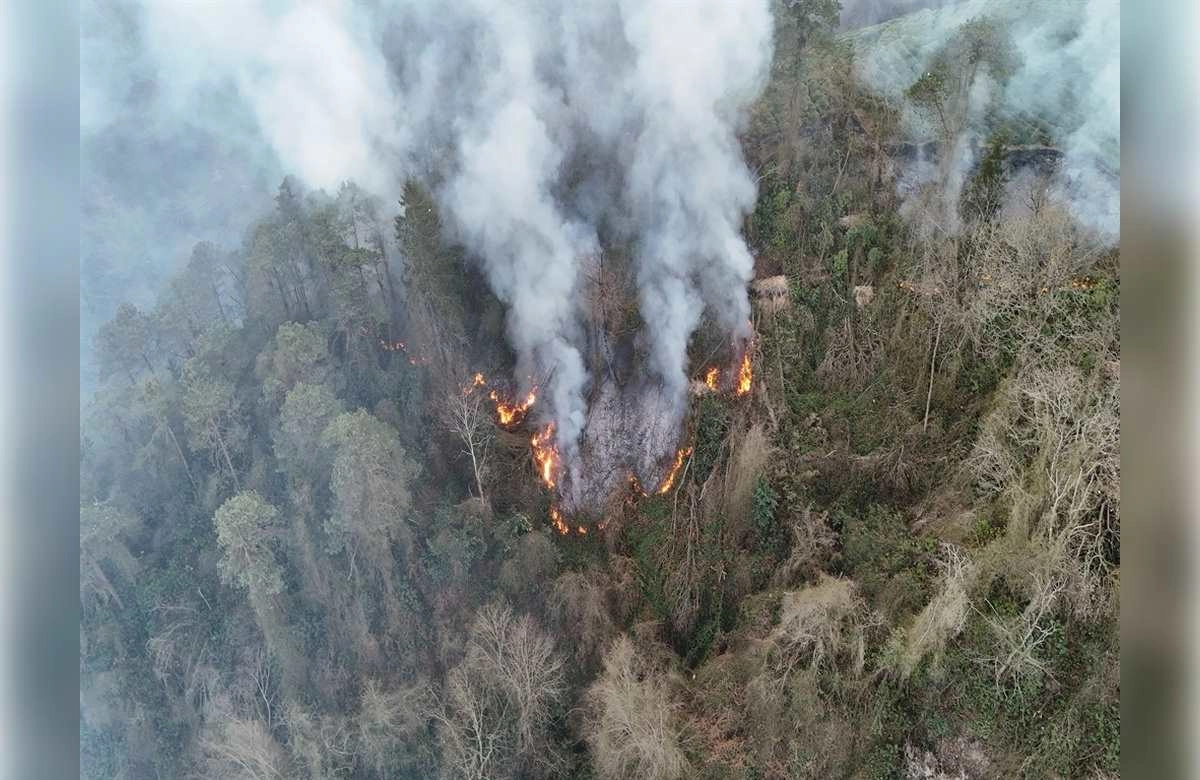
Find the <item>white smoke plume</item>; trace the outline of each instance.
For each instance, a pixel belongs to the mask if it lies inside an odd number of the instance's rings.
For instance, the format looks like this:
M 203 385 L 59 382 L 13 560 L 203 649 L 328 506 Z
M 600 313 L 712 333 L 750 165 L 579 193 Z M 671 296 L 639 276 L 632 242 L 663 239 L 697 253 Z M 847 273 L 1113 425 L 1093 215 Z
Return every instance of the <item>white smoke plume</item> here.
M 1062 160 L 1053 190 L 1079 221 L 1108 241 L 1119 241 L 1120 113 L 1120 0 L 1057 0 L 1051 4 L 1032 0 L 946 0 L 919 4 L 932 6 L 900 17 L 895 13 L 910 11 L 915 3 L 907 0 L 863 0 L 847 5 L 862 11 L 851 18 L 883 18 L 891 21 L 847 34 L 854 44 L 857 70 L 861 80 L 879 93 L 902 103 L 902 94 L 967 21 L 988 18 L 1003 28 L 1011 38 L 1020 64 L 1002 89 L 990 89 L 989 104 L 981 111 L 973 99 L 971 114 L 952 152 L 967 152 L 956 160 L 959 176 L 950 180 L 960 185 L 962 176 L 975 163 L 996 118 L 1018 122 L 1037 122 L 1049 129 L 1051 145 L 1061 152 Z M 908 111 L 908 126 L 912 140 L 928 139 Z
M 755 189 L 740 155 L 734 131 L 741 110 L 762 89 L 769 52 L 763 45 L 771 37 L 771 18 L 765 6 L 714 1 L 687 4 L 625 2 L 626 33 L 637 57 L 626 87 L 641 125 L 633 147 L 628 187 L 631 208 L 639 228 L 639 285 L 642 311 L 654 340 L 654 361 L 671 394 L 684 394 L 686 343 L 699 320 L 698 300 L 704 300 L 724 330 L 741 339 L 748 336 L 749 306 L 745 289 L 753 274 L 753 261 L 740 235 L 740 218 L 754 206 Z
M 394 103 L 380 97 L 388 94 L 386 64 L 363 15 L 350 2 L 311 2 L 289 5 L 218 0 L 202 3 L 170 0 L 146 4 L 146 39 L 161 82 L 180 104 L 180 110 L 204 110 L 204 91 L 231 83 L 253 111 L 260 131 L 286 170 L 293 171 L 310 186 L 333 190 L 347 178 L 375 191 L 390 184 L 383 172 L 394 167 L 387 148 L 397 126 Z
M 266 0 L 217 0 L 202 5 L 170 0 L 140 5 L 157 81 L 180 105 L 200 109 L 204 96 L 223 86 L 235 88 L 279 163 L 311 186 L 330 189 L 347 178 L 394 202 L 406 177 L 416 176 L 432 183 L 450 227 L 479 259 L 491 286 L 508 308 L 507 334 L 518 356 L 517 382 L 542 382 L 543 413 L 556 423 L 558 444 L 570 461 L 576 457 L 594 382 L 583 357 L 582 277 L 602 250 L 601 234 L 633 249 L 645 348 L 650 359 L 644 384 L 664 399 L 669 425 L 676 426 L 685 406 L 687 344 L 706 311 L 732 341 L 747 337 L 752 259 L 740 235 L 741 220 L 754 204 L 755 189 L 736 139 L 745 108 L 763 88 L 771 58 L 772 24 L 769 1 L 572 0 L 460 0 L 307 1 L 281 8 Z

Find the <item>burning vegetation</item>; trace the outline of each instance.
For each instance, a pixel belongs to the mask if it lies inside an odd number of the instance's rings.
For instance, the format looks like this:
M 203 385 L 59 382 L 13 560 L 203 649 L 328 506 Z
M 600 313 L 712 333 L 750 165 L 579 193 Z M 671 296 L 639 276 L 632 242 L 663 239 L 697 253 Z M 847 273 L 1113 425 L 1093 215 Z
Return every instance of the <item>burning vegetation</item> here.
M 606 524 L 602 521 L 587 526 L 567 521 L 567 513 L 583 507 L 594 506 L 597 499 L 592 493 L 581 499 L 576 485 L 564 488 L 564 475 L 567 471 L 558 440 L 559 431 L 555 421 L 551 420 L 533 429 L 527 434 L 534 471 L 542 487 L 554 494 L 556 500 L 549 509 L 550 525 L 560 534 L 585 536 L 592 530 L 603 530 Z M 499 383 L 495 383 L 482 372 L 475 372 L 461 387 L 461 397 L 465 402 L 475 395 L 483 399 L 484 414 L 498 427 L 515 434 L 521 429 L 539 398 L 539 385 L 535 384 L 519 399 L 510 398 Z M 695 450 L 691 445 L 677 449 L 657 485 L 651 492 L 643 488 L 643 479 L 652 478 L 655 471 L 662 467 L 652 460 L 655 447 L 651 440 L 635 439 L 626 442 L 626 450 L 646 450 L 642 463 L 628 462 L 627 482 L 631 489 L 627 501 L 634 502 L 650 494 L 665 495 L 680 485 L 686 464 Z M 724 371 L 714 364 L 705 369 L 702 378 L 693 382 L 705 392 L 725 392 L 736 398 L 747 395 L 752 387 L 753 370 L 750 346 L 746 347 L 737 363 Z M 634 412 L 634 418 L 641 423 L 663 427 L 653 407 Z M 400 341 L 390 342 L 379 339 L 380 348 L 407 352 L 407 345 Z M 663 429 L 661 436 L 675 436 L 673 425 L 670 431 Z M 483 484 L 477 479 L 481 496 Z M 421 365 L 422 361 L 410 360 L 415 365 Z
M 510 403 L 503 400 L 496 389 L 491 390 L 488 397 L 494 402 L 498 421 L 502 426 L 509 426 L 519 424 L 536 401 L 536 387 L 528 392 L 524 399 L 517 403 Z
M 753 367 L 750 347 L 748 346 L 738 362 L 736 372 L 731 372 L 733 376 L 732 381 L 727 380 L 723 382 L 721 368 L 715 365 L 707 368 L 699 380 L 693 380 L 692 387 L 692 394 L 697 395 L 720 392 L 724 388 L 732 391 L 735 397 L 747 396 L 752 388 L 753 380 Z
M 490 383 L 482 373 L 477 372 L 473 376 L 472 381 L 463 387 L 463 395 L 467 396 L 483 388 L 489 388 L 487 398 L 494 403 L 496 419 L 500 425 L 507 428 L 519 425 L 536 402 L 538 389 L 535 384 L 520 401 L 510 401 L 504 398 L 496 387 L 489 387 Z
M 686 459 L 692 454 L 693 448 L 689 446 L 679 450 L 676 454 L 673 464 L 671 468 L 661 483 L 657 491 L 660 495 L 668 493 L 674 486 Z
M 753 373 L 749 349 L 743 356 L 738 373 L 735 394 L 740 397 L 749 393 L 752 386 Z
M 553 491 L 557 486 L 557 476 L 560 470 L 561 460 L 553 440 L 555 428 L 554 423 L 550 423 L 531 437 L 531 444 L 533 456 L 539 478 L 546 488 Z

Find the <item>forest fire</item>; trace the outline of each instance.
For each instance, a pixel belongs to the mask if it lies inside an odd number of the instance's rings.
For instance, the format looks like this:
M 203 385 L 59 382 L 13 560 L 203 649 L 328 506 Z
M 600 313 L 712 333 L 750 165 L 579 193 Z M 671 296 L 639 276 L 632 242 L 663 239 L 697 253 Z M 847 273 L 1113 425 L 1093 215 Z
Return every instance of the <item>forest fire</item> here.
M 423 355 L 413 355 L 409 354 L 407 344 L 401 340 L 391 340 L 380 337 L 376 339 L 379 349 L 386 352 L 400 352 L 405 354 L 409 363 L 414 366 L 423 365 L 429 365 L 432 359 Z M 369 332 L 366 326 L 360 326 L 359 330 L 360 336 L 369 337 Z
M 749 349 L 743 356 L 738 374 L 737 385 L 735 391 L 736 396 L 743 396 L 750 392 L 752 384 L 753 374 Z
M 538 387 L 534 386 L 521 401 L 513 403 L 505 400 L 497 389 L 493 388 L 488 392 L 488 397 L 495 405 L 495 410 L 498 423 L 503 426 L 510 427 L 519 424 L 536 401 Z M 489 383 L 482 373 L 477 372 L 473 375 L 472 380 L 462 388 L 463 397 L 471 395 L 476 389 L 487 387 Z
M 749 393 L 752 387 L 753 370 L 749 344 L 740 361 L 732 389 L 735 396 L 740 397 Z M 709 366 L 704 372 L 702 380 L 703 386 L 696 382 L 693 386 L 701 388 L 699 392 L 720 392 L 723 385 L 726 389 L 730 388 L 728 382 L 722 382 L 722 372 L 719 366 Z
M 536 388 L 533 388 L 520 403 L 509 403 L 503 400 L 495 389 L 491 390 L 488 397 L 496 404 L 496 410 L 497 418 L 500 424 L 506 426 L 514 425 L 520 422 L 528 411 L 534 404 L 536 400 Z
M 566 536 L 573 533 L 579 536 L 587 536 L 591 530 L 586 526 L 577 524 L 573 527 L 569 524 L 558 507 L 552 504 L 549 509 L 548 512 L 552 528 L 561 535 Z M 604 520 L 595 524 L 593 527 L 596 531 L 603 531 L 607 524 Z
M 571 531 L 570 527 L 563 518 L 561 513 L 557 507 L 552 505 L 549 509 L 549 514 L 552 526 L 556 531 L 562 535 L 567 535 Z
M 693 448 L 690 446 L 679 450 L 676 454 L 674 462 L 670 470 L 656 492 L 661 495 L 669 492 L 675 483 L 686 458 L 691 455 Z
M 552 442 L 555 428 L 554 424 L 550 423 L 541 431 L 535 433 L 531 438 L 531 444 L 533 452 L 533 458 L 536 465 L 539 477 L 547 488 L 553 490 L 557 485 L 556 475 L 560 465 L 560 457 L 557 449 Z
M 468 396 L 476 389 L 486 385 L 486 381 L 482 373 L 477 372 L 470 383 L 463 388 L 463 396 Z

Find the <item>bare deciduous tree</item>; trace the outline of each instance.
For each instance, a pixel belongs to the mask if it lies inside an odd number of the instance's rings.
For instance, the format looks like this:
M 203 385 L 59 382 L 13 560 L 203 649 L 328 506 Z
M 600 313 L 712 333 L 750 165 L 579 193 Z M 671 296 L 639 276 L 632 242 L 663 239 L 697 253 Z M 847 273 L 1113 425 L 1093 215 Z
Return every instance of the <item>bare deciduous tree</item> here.
M 692 768 L 683 750 L 677 706 L 671 697 L 667 677 L 650 669 L 637 653 L 631 640 L 623 635 L 614 641 L 605 658 L 601 676 L 589 689 L 586 696 L 587 706 L 586 738 L 592 752 L 593 764 L 601 778 L 637 777 L 652 780 L 668 780 L 688 776 Z
M 486 504 L 487 500 L 484 488 L 484 482 L 487 475 L 495 428 L 492 421 L 491 408 L 482 392 L 449 392 L 442 406 L 442 419 L 449 429 L 464 443 L 464 452 L 470 459 L 478 497 Z
M 424 756 L 428 715 L 434 706 L 428 686 L 420 682 L 394 689 L 386 689 L 376 679 L 367 679 L 363 686 L 357 716 L 357 739 L 363 758 L 379 776 L 386 776 L 388 767 L 408 764 L 420 767 L 429 756 Z
M 209 706 L 204 730 L 199 740 L 203 770 L 204 778 L 270 780 L 293 777 L 286 754 L 265 723 L 256 717 L 248 717 L 239 713 L 225 694 L 214 697 Z
M 988 603 L 988 613 L 977 610 L 991 628 L 995 642 L 995 651 L 977 660 L 991 670 L 996 688 L 1011 686 L 1020 695 L 1022 688 L 1018 683 L 1032 675 L 1051 675 L 1050 669 L 1040 657 L 1040 652 L 1048 639 L 1052 636 L 1054 629 L 1047 619 L 1051 616 L 1066 582 L 1047 569 L 1036 572 L 1032 598 L 1020 615 L 1013 618 L 1004 618 Z
M 969 590 L 976 566 L 961 549 L 947 543 L 943 547 L 943 555 L 940 564 L 943 573 L 937 591 L 906 632 L 904 649 L 899 660 L 901 674 L 905 677 L 910 676 L 924 658 L 931 655 L 937 658 L 943 651 L 947 641 L 958 635 L 965 626 L 970 608 Z
M 441 700 L 431 715 L 436 719 L 443 753 L 443 771 L 451 777 L 482 778 L 520 771 L 522 767 L 545 765 L 555 761 L 545 735 L 555 708 L 566 691 L 563 666 L 550 637 L 535 625 L 528 615 L 516 617 L 506 605 L 487 605 L 475 616 L 463 661 L 448 673 Z

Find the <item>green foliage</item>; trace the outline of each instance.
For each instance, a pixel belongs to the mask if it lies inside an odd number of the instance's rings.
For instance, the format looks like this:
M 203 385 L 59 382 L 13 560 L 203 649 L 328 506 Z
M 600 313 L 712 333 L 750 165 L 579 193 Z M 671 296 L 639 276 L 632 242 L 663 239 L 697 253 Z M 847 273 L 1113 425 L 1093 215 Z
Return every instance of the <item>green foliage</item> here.
M 778 493 L 774 490 L 765 476 L 760 476 L 755 484 L 752 506 L 752 519 L 760 550 L 777 556 L 781 554 L 789 541 L 783 525 L 776 517 L 779 501 Z
M 886 257 L 882 249 L 876 246 L 872 246 L 868 251 L 867 257 L 869 265 L 873 274 L 877 276 L 882 273 L 884 266 Z
M 974 609 L 937 664 L 920 665 L 903 683 L 888 674 L 914 617 L 938 590 L 941 534 L 978 563 L 1007 540 L 1009 501 L 963 494 L 958 470 L 979 428 L 975 422 L 1035 342 L 1057 349 L 1110 326 L 1120 316 L 1116 272 L 1092 270 L 1037 295 L 1022 288 L 974 325 L 987 350 L 956 330 L 941 343 L 964 345 L 938 368 L 933 425 L 919 425 L 930 339 L 924 304 L 895 287 L 938 253 L 894 213 L 894 187 L 871 172 L 872 144 L 891 144 L 896 110 L 860 89 L 847 48 L 826 39 L 840 5 L 832 0 L 780 1 L 776 44 L 782 53 L 745 143 L 760 193 L 746 227 L 760 273 L 787 275 L 791 305 L 755 311 L 764 393 L 750 405 L 709 393 L 694 400 L 687 423 L 694 448 L 689 475 L 676 493 L 613 508 L 608 532 L 560 537 L 547 529 L 549 498 L 529 476 L 521 429 L 497 445 L 496 481 L 509 483 L 485 506 L 467 499 L 454 463 L 460 446 L 433 423 L 442 392 L 437 365 L 414 365 L 379 339 L 435 345 L 439 362 L 502 374 L 514 358 L 500 342 L 504 310 L 446 234 L 430 186 L 407 181 L 394 229 L 405 263 L 405 283 L 392 286 L 382 234 L 392 214 L 350 184 L 332 198 L 283 182 L 273 211 L 248 231 L 245 245 L 230 253 L 202 244 L 150 312 L 124 307 L 98 337 L 104 381 L 81 436 L 81 753 L 100 774 L 204 774 L 189 763 L 211 728 L 199 699 L 242 707 L 236 718 L 273 719 L 267 732 L 296 763 L 288 770 L 364 777 L 449 775 L 446 714 L 473 712 L 463 682 L 484 684 L 484 719 L 509 729 L 519 681 L 450 674 L 488 647 L 472 636 L 480 607 L 500 594 L 533 615 L 551 615 L 552 579 L 577 575 L 582 595 L 554 613 L 559 652 L 587 643 L 594 659 L 572 671 L 572 695 L 587 686 L 619 627 L 628 629 L 686 734 L 683 747 L 701 775 L 902 777 L 903 747 L 967 736 L 989 753 L 1021 755 L 1031 776 L 1081 776 L 1118 769 L 1120 727 L 1115 628 L 1056 609 L 1040 624 L 1051 631 L 1036 655 L 1045 672 L 997 682 L 987 662 L 997 634 L 979 615 L 1018 620 L 1027 598 L 1000 573 L 970 596 Z M 788 593 L 825 574 L 844 575 L 865 598 L 861 674 L 842 661 L 763 682 L 774 657 L 762 651 Z M 909 100 L 933 113 L 957 112 L 976 70 L 1002 80 L 1015 63 L 1000 27 L 975 21 L 963 28 L 908 91 Z M 732 427 L 768 429 L 774 456 L 749 496 L 749 522 L 721 517 L 729 486 L 714 478 Z M 537 762 L 510 766 L 513 776 L 586 776 L 595 769 L 568 722 L 581 701 L 557 700 Z M 997 131 L 960 205 L 1002 225 L 1003 147 Z M 870 368 L 854 388 L 818 380 L 817 372 L 847 321 Z M 1063 360 L 1099 382 L 1110 353 L 1090 343 Z M 845 300 L 850 281 L 876 284 L 876 303 L 860 312 Z M 964 283 L 953 322 L 985 293 Z M 724 344 L 715 328 L 692 344 L 698 355 Z M 249 685 L 261 655 L 266 695 Z M 1010 238 L 991 255 L 1006 259 L 1021 247 Z M 621 328 L 637 329 L 637 311 L 622 311 Z M 711 698 L 707 685 L 718 676 L 729 693 Z M 976 519 L 954 524 L 964 499 Z M 956 260 L 978 257 L 968 236 Z M 174 636 L 187 653 L 167 653 Z
M 928 589 L 934 574 L 933 562 L 936 545 L 933 539 L 914 536 L 900 514 L 879 504 L 870 504 L 862 514 L 838 510 L 834 516 L 834 523 L 842 532 L 842 559 L 846 571 L 853 576 L 870 602 L 890 616 L 914 613 L 929 600 Z
M 327 385 L 301 382 L 296 384 L 286 395 L 279 416 L 279 429 L 275 443 L 275 453 L 284 469 L 295 478 L 316 482 L 320 476 L 321 466 L 327 462 L 321 447 L 322 434 L 333 420 L 343 412 L 342 404 Z
M 406 282 L 425 296 L 449 324 L 461 323 L 466 315 L 467 293 L 461 250 L 446 245 L 437 206 L 431 193 L 414 179 L 405 183 L 401 201 L 402 213 L 395 218 L 396 237 L 402 247 L 407 262 Z
M 1007 139 L 1003 134 L 994 134 L 990 140 L 987 151 L 980 162 L 978 169 L 968 182 L 963 192 L 960 212 L 978 221 L 989 221 L 995 218 L 1002 204 L 1005 185 L 1007 180 L 1004 163 Z
M 436 588 L 465 587 L 474 564 L 482 558 L 487 548 L 487 543 L 478 525 L 449 507 L 443 507 L 439 510 L 431 535 L 427 538 L 421 557 L 425 573 Z
M 783 0 L 788 18 L 793 25 L 798 44 L 802 47 L 815 36 L 827 33 L 837 26 L 840 17 L 841 7 L 841 0 Z
M 848 271 L 848 251 L 843 249 L 834 254 L 831 260 L 831 270 L 835 279 L 841 284 L 845 284 Z
M 273 550 L 282 527 L 279 511 L 255 491 L 247 491 L 234 496 L 224 502 L 213 517 L 218 540 L 223 553 L 220 563 L 221 577 L 228 583 L 255 593 L 269 596 L 279 594 L 283 589 L 283 570 Z
M 339 415 L 331 422 L 322 435 L 323 444 L 335 451 L 330 485 L 334 498 L 333 509 L 325 525 L 328 540 L 327 549 L 335 554 L 347 548 L 365 549 L 387 544 L 405 537 L 412 501 L 410 485 L 419 472 L 419 466 L 410 460 L 400 441 L 395 429 L 363 410 Z
M 214 373 L 208 365 L 199 358 L 191 358 L 183 367 L 181 409 L 188 436 L 194 447 L 209 451 L 215 462 L 226 469 L 230 478 L 237 484 L 235 458 L 247 446 L 249 433 L 242 416 L 242 409 L 233 382 Z
M 119 306 L 113 319 L 101 326 L 96 336 L 95 344 L 101 379 L 106 379 L 114 375 L 124 375 L 130 379 L 144 371 L 153 371 L 151 357 L 156 351 L 153 323 L 149 317 L 135 306 L 126 303 Z
M 665 595 L 666 574 L 660 564 L 659 553 L 669 531 L 667 522 L 669 507 L 661 498 L 658 502 L 645 502 L 642 512 L 644 517 L 648 508 L 652 514 L 647 518 L 649 522 L 638 523 L 626 529 L 627 540 L 636 568 L 637 583 L 642 596 L 658 618 L 670 622 L 670 612 Z
M 948 89 L 947 80 L 947 75 L 942 69 L 925 71 L 915 82 L 906 89 L 905 96 L 914 103 L 922 106 L 933 107 L 941 103 L 945 98 Z
M 256 373 L 262 383 L 263 397 L 273 408 L 277 408 L 291 388 L 301 381 L 312 385 L 329 384 L 334 377 L 332 361 L 327 346 L 327 336 L 321 323 L 285 323 L 279 327 L 270 345 L 257 359 Z
M 727 404 L 715 394 L 705 394 L 700 397 L 696 407 L 695 444 L 692 465 L 695 483 L 703 484 L 710 474 L 719 456 L 728 432 L 729 422 L 729 410 Z

